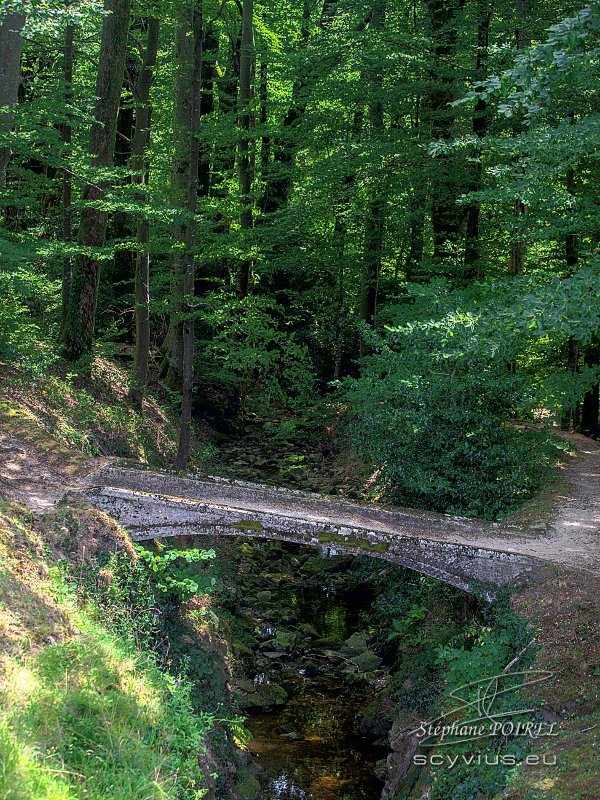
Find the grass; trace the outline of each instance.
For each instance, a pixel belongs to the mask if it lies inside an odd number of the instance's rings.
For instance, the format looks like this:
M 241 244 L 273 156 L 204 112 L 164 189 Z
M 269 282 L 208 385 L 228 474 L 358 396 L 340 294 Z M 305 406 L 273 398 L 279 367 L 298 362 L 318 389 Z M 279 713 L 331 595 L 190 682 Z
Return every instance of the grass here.
M 60 361 L 43 374 L 31 374 L 9 364 L 2 364 L 2 377 L 0 381 L 0 412 L 18 422 L 19 416 L 51 436 L 57 445 L 76 450 L 83 455 L 132 457 L 159 467 L 171 465 L 177 451 L 179 413 L 160 392 L 148 394 L 144 404 L 144 412 L 141 416 L 128 404 L 128 374 L 125 368 L 102 357 L 95 357 L 89 376 L 71 372 Z M 212 450 L 200 425 L 196 425 L 192 451 L 192 463 L 200 467 Z
M 206 749 L 205 739 L 212 725 L 211 717 L 190 711 L 189 685 L 160 670 L 153 657 L 104 627 L 95 614 L 77 604 L 61 573 L 50 561 L 25 509 L 14 504 L 0 504 L 0 760 L 0 796 L 5 800 L 142 800 L 197 800 L 205 795 L 208 777 L 199 768 L 199 758 Z

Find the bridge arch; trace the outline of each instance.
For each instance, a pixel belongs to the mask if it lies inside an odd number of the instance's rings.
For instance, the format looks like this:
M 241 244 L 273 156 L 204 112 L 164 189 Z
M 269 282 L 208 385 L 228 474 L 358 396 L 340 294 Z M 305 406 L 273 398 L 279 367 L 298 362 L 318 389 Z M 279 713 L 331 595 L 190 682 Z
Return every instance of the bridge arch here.
M 370 556 L 412 569 L 469 592 L 474 582 L 499 586 L 508 584 L 521 574 L 532 570 L 538 562 L 528 556 L 503 550 L 489 545 L 490 537 L 501 542 L 498 529 L 493 525 L 445 515 L 393 508 L 366 506 L 278 488 L 204 476 L 185 476 L 112 464 L 90 475 L 88 487 L 78 492 L 94 507 L 109 514 L 127 530 L 134 542 L 185 535 L 234 536 L 242 535 L 314 546 L 331 546 L 338 552 Z M 485 539 L 486 546 L 478 545 L 478 539 Z

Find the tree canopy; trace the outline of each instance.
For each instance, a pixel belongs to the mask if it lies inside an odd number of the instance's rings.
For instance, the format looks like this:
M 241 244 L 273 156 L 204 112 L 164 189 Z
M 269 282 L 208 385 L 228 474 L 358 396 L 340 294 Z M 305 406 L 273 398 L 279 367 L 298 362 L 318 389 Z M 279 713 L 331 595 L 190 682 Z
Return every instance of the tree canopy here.
M 60 358 L 84 371 L 97 351 L 127 360 L 131 369 L 130 402 L 142 413 L 147 385 L 160 382 L 183 411 L 178 468 L 187 466 L 194 416 L 207 411 L 232 422 L 250 413 L 286 417 L 326 401 L 344 408 L 355 447 L 376 469 L 400 502 L 495 517 L 532 492 L 547 461 L 532 422 L 551 419 L 588 435 L 598 435 L 600 275 L 599 139 L 600 4 L 533 0 L 305 0 L 301 3 L 242 0 L 103 0 L 1 0 L 0 19 L 0 358 L 40 370 Z

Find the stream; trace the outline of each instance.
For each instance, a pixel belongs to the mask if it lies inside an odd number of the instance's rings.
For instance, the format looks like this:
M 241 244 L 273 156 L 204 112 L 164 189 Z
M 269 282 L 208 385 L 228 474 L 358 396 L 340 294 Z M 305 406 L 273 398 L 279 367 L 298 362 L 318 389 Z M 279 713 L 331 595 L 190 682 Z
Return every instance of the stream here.
M 255 710 L 247 716 L 246 725 L 253 736 L 250 747 L 262 772 L 260 800 L 374 800 L 380 796 L 382 785 L 374 775 L 376 762 L 387 755 L 387 749 L 358 734 L 362 709 L 372 700 L 373 686 L 359 680 L 355 674 L 344 675 L 331 653 L 354 633 L 368 630 L 370 607 L 373 597 L 367 584 L 357 588 L 345 588 L 342 575 L 331 572 L 318 586 L 304 585 L 289 587 L 279 593 L 273 592 L 273 602 L 285 609 L 281 616 L 288 618 L 293 614 L 303 630 L 313 633 L 313 639 L 291 648 L 282 658 L 269 651 L 258 662 L 260 671 L 252 678 L 257 684 L 275 682 L 286 691 L 288 698 L 284 706 L 267 711 Z M 274 624 L 261 629 L 262 636 L 271 636 L 278 630 Z M 377 679 L 381 687 L 385 679 L 383 675 Z

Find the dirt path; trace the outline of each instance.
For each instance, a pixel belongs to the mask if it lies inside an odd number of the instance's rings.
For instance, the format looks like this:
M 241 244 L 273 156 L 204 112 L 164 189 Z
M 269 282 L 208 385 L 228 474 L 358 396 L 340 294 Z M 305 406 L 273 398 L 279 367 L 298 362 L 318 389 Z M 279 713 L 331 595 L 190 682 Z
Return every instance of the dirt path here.
M 7 501 L 14 501 L 24 505 L 35 512 L 43 512 L 55 505 L 64 495 L 69 488 L 78 488 L 83 485 L 85 475 L 100 465 L 100 460 L 81 456 L 63 449 L 52 440 L 37 432 L 23 433 L 13 430 L 12 426 L 0 427 L 0 498 Z

